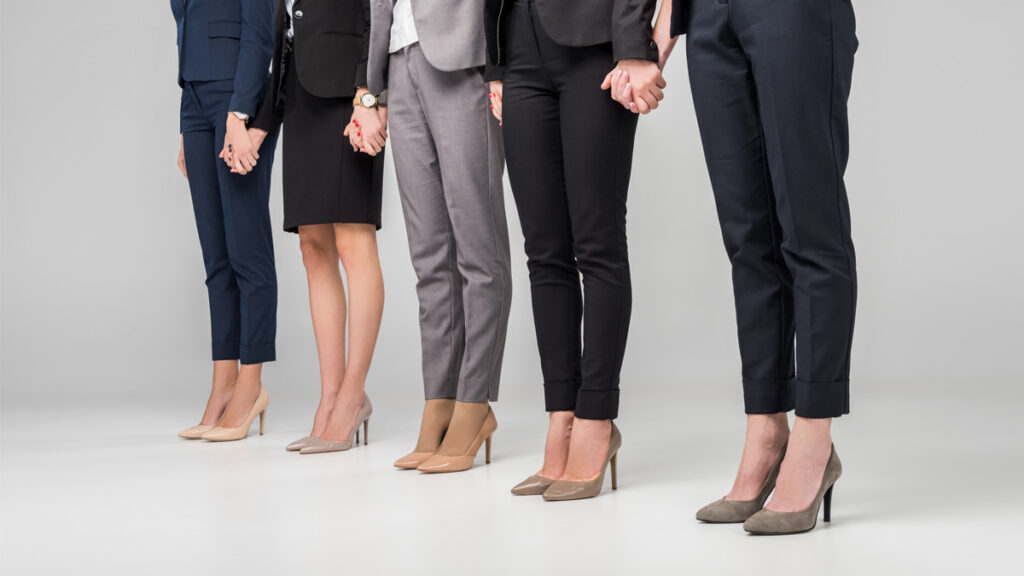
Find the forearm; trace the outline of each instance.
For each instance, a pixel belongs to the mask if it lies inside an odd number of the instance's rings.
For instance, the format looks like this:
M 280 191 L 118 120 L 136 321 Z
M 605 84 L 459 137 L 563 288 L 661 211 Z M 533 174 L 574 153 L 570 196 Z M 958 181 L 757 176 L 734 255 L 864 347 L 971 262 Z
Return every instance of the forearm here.
M 675 46 L 677 39 L 671 35 L 672 10 L 673 0 L 663 0 L 657 18 L 653 31 L 653 38 L 658 47 L 659 55 L 659 66 L 663 68 Z

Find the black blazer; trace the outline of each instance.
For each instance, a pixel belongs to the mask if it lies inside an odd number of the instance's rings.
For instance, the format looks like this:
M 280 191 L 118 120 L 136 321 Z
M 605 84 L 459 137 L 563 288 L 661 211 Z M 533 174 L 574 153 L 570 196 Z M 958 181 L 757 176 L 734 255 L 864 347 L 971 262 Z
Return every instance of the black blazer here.
M 658 62 L 658 48 L 653 39 L 652 21 L 655 9 L 656 0 L 534 0 L 538 14 L 545 31 L 555 42 L 567 46 L 588 46 L 606 43 L 612 43 L 614 60 L 641 59 Z M 493 65 L 500 66 L 504 65 L 505 40 L 500 32 L 514 0 L 486 0 L 484 11 L 489 62 Z
M 294 67 L 300 83 L 309 93 L 322 98 L 353 98 L 358 87 L 366 85 L 367 64 L 370 30 L 370 0 L 296 0 L 293 7 L 294 21 Z M 289 19 L 284 0 L 277 0 L 275 15 L 275 38 L 270 80 L 265 97 L 251 125 L 269 132 L 275 132 L 283 120 L 282 110 L 278 109 L 278 94 L 282 87 L 282 59 Z

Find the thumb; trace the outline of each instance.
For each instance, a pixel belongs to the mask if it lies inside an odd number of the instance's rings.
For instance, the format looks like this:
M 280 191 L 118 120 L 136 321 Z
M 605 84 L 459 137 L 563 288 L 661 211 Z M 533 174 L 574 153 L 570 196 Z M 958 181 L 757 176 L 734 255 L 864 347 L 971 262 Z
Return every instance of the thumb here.
M 612 75 L 614 71 L 608 73 L 605 77 L 601 85 L 601 90 L 606 90 L 610 88 L 612 80 Z

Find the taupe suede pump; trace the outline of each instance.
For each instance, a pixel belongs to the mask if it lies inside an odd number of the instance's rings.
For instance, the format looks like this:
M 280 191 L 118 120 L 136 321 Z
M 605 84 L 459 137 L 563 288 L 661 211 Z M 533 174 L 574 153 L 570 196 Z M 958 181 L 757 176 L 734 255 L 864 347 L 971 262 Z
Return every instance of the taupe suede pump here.
M 610 439 L 605 460 L 600 472 L 594 479 L 585 481 L 570 481 L 560 480 L 553 482 L 542 494 L 544 501 L 561 501 L 591 498 L 600 494 L 603 484 L 606 469 L 610 467 L 611 471 L 612 490 L 617 490 L 617 453 L 621 445 L 621 433 L 613 421 Z
M 752 500 L 728 500 L 724 497 L 701 508 L 696 515 L 697 520 L 708 523 L 742 523 L 762 509 L 767 498 L 774 489 L 779 471 L 786 452 L 786 445 L 784 445 L 776 461 L 770 469 L 758 495 Z
M 794 512 L 781 512 L 764 509 L 751 516 L 743 525 L 744 530 L 754 535 L 775 535 L 792 534 L 810 531 L 815 527 L 819 510 L 824 502 L 824 522 L 830 522 L 831 502 L 834 484 L 842 474 L 842 465 L 833 445 L 823 476 L 820 488 L 814 500 L 807 509 Z
M 359 428 L 363 426 L 363 445 L 368 444 L 368 421 L 372 412 L 372 405 L 368 397 L 364 393 L 364 398 L 356 417 L 355 424 L 349 438 L 341 441 L 333 441 L 314 436 L 298 451 L 303 455 L 343 451 L 351 449 L 354 445 L 359 443 Z

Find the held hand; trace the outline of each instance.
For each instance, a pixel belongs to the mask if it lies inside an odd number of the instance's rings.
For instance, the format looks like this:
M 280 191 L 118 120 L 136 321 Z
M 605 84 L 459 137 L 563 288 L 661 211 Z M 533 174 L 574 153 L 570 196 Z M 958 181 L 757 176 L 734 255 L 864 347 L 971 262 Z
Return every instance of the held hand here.
M 244 122 L 229 112 L 226 123 L 226 130 L 224 147 L 219 155 L 231 169 L 232 173 L 244 175 L 253 170 L 259 157 L 257 149 L 247 131 Z
M 257 128 L 248 128 L 248 134 L 254 146 L 257 151 L 261 148 L 262 144 L 269 133 L 261 129 Z
M 370 109 L 360 106 L 355 106 L 352 118 L 352 122 L 357 130 L 357 135 L 362 139 L 361 151 L 374 157 L 381 152 L 386 144 L 387 134 L 386 129 L 382 123 L 377 109 Z
M 637 113 L 633 100 L 632 91 L 629 85 L 629 81 L 628 74 L 623 70 L 616 68 L 607 74 L 604 81 L 601 86 L 603 90 L 610 90 L 610 95 L 613 100 L 620 103 L 623 107 Z
M 664 98 L 664 94 L 662 90 L 666 84 L 657 63 L 644 60 L 632 59 L 624 59 L 619 62 L 616 70 L 609 74 L 602 85 L 602 89 L 610 89 L 615 81 L 615 72 L 620 70 L 623 74 L 619 80 L 625 80 L 626 84 L 618 94 L 613 88 L 612 97 L 635 112 L 646 114 L 658 107 L 658 102 Z M 632 97 L 632 105 L 626 95 L 626 85 Z
M 499 126 L 503 124 L 502 111 L 503 82 L 499 80 L 489 82 L 489 90 L 490 108 L 493 115 L 499 122 Z
M 359 129 L 354 120 L 352 120 L 346 127 L 343 133 L 343 135 L 348 137 L 354 152 L 359 152 L 362 146 L 362 140 Z
M 181 135 L 180 142 L 178 158 L 177 163 L 180 170 L 182 174 L 187 180 L 188 178 L 185 161 L 183 139 L 183 135 Z

